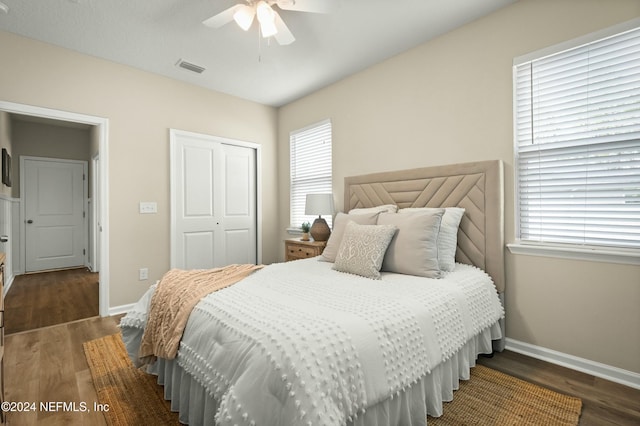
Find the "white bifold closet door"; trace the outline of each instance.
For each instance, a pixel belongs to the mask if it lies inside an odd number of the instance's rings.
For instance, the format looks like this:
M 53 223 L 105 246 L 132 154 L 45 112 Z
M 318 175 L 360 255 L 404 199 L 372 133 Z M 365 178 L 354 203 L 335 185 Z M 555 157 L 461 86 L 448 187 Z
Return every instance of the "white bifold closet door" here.
M 256 149 L 244 146 L 216 137 L 175 130 L 171 130 L 171 268 L 202 269 L 219 267 L 231 264 L 257 263 L 256 179 Z

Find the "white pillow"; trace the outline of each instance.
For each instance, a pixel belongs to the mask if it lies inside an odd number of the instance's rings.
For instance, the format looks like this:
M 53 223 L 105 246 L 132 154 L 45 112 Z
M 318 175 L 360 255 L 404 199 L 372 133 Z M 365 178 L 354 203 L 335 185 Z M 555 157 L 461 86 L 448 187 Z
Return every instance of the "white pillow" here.
M 347 223 L 341 244 L 333 266 L 333 270 L 359 275 L 368 278 L 377 279 L 381 279 L 380 270 L 388 246 L 395 233 L 397 228 L 391 225 L 360 225 L 354 222 Z
M 438 240 L 442 218 L 445 213 L 444 209 L 435 209 L 431 211 L 425 211 L 401 214 L 379 214 L 378 225 L 394 225 L 399 229 L 388 247 L 381 270 L 398 273 L 433 278 L 440 278 L 441 273 L 439 263 Z
M 457 247 L 457 239 L 459 224 L 465 212 L 465 208 L 455 207 L 447 207 L 443 216 L 438 239 L 439 261 L 439 266 L 442 271 L 452 271 L 455 267 L 455 258 Z M 407 213 L 435 211 L 441 209 L 424 207 L 425 208 L 407 208 L 401 209 L 397 212 L 401 214 Z
M 333 230 L 327 242 L 327 244 L 319 260 L 330 262 L 334 262 L 342 240 L 345 228 L 348 222 L 352 221 L 358 224 L 365 225 L 375 225 L 379 214 L 378 212 L 374 212 L 359 214 L 347 214 L 339 212 L 333 222 Z
M 398 209 L 398 205 L 389 204 L 367 208 L 355 208 L 350 210 L 348 214 L 360 214 L 376 212 L 379 213 L 396 213 Z

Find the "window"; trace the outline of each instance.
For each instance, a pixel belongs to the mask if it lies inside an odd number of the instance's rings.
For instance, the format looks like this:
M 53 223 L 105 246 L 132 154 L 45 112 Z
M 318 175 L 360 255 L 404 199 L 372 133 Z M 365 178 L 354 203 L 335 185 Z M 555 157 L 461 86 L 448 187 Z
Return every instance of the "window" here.
M 629 250 L 640 249 L 640 28 L 636 27 L 573 47 L 542 54 L 514 61 L 514 106 L 517 231 L 521 243 L 561 245 L 592 250 Z
M 302 223 L 307 221 L 312 222 L 317 217 L 305 215 L 305 207 L 306 195 L 312 193 L 332 193 L 332 130 L 330 121 L 327 120 L 290 133 L 290 224 L 292 228 L 300 228 Z M 332 216 L 323 217 L 331 228 Z

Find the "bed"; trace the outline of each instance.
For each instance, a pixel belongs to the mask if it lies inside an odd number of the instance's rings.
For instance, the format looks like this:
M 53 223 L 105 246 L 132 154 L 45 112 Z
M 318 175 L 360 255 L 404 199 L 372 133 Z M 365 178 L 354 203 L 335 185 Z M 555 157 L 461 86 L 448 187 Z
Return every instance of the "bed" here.
M 193 425 L 225 424 L 268 425 L 424 425 L 428 415 L 441 416 L 443 401 L 451 400 L 460 380 L 467 379 L 478 355 L 503 349 L 504 313 L 501 302 L 505 289 L 503 247 L 503 165 L 498 160 L 345 177 L 343 218 L 336 217 L 334 235 L 342 222 L 341 240 L 330 241 L 325 252 L 329 259 L 314 258 L 269 265 L 229 287 L 202 298 L 189 317 L 176 359 L 159 359 L 145 368 L 157 377 L 173 410 L 180 413 L 180 422 Z M 436 270 L 443 265 L 421 265 L 417 276 L 402 269 L 415 250 L 400 249 L 400 234 L 416 239 L 402 227 L 416 222 L 434 229 L 444 223 L 444 215 L 457 209 L 465 209 L 456 229 L 455 262 L 446 272 Z M 147 319 L 149 304 L 155 290 L 153 285 L 120 323 L 129 356 L 138 364 L 138 350 Z M 371 255 L 370 244 L 366 243 L 367 262 L 350 262 L 362 247 L 362 234 L 384 247 Z M 373 257 L 380 260 L 382 272 L 367 278 Z M 376 227 L 361 223 L 366 217 L 375 217 Z M 390 204 L 398 213 L 382 210 Z M 424 213 L 423 208 L 437 209 Z

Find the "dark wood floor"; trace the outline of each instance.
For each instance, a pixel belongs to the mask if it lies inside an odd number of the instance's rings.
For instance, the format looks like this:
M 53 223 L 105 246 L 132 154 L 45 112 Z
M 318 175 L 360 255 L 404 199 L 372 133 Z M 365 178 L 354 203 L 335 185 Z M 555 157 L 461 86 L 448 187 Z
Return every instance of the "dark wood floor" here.
M 85 268 L 74 269 L 30 274 L 16 276 L 5 298 L 5 333 L 10 334 L 68 322 L 91 317 L 99 316 L 99 294 L 98 273 L 93 273 Z
M 579 425 L 583 426 L 600 425 L 635 426 L 640 425 L 640 390 L 625 386 L 583 373 L 509 351 L 494 354 L 493 358 L 481 357 L 478 363 L 513 376 L 564 394 L 581 398 L 583 403 L 582 412 Z
M 90 412 L 70 411 L 47 412 L 39 408 L 40 402 L 74 402 L 78 404 L 83 402 L 89 407 L 93 408 L 93 404 L 98 401 L 82 346 L 83 342 L 120 332 L 117 326 L 119 318 L 110 317 L 104 318 L 92 318 L 10 335 L 5 338 L 5 401 L 35 403 L 37 410 L 8 413 L 8 424 L 13 426 L 24 425 L 91 425 L 101 426 L 106 424 L 103 414 L 92 410 Z

